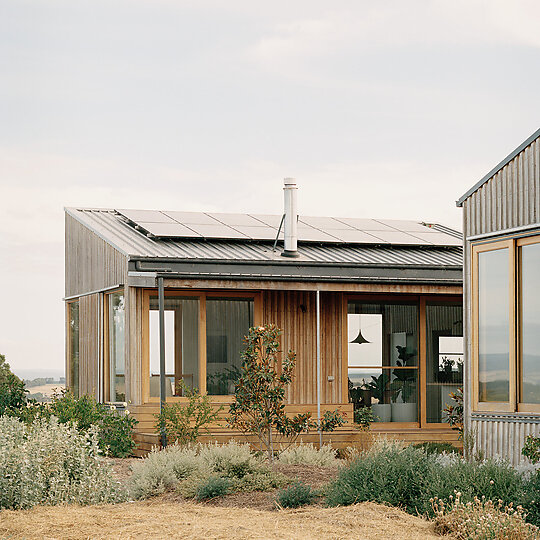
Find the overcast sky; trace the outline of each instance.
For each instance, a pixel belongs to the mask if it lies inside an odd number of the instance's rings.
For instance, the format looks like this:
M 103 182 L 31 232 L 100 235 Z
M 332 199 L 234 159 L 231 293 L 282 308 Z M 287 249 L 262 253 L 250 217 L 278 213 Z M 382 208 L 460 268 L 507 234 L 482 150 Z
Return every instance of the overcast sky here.
M 454 201 L 539 127 L 540 49 L 540 1 L 315 1 L 47 0 L 1 0 L 0 5 L 0 348 L 16 372 L 40 368 L 61 371 L 64 363 L 63 254 L 63 206 L 85 206 L 272 213 L 282 212 L 282 177 L 292 176 L 298 179 L 300 213 L 310 215 L 420 219 L 460 227 L 461 215 Z

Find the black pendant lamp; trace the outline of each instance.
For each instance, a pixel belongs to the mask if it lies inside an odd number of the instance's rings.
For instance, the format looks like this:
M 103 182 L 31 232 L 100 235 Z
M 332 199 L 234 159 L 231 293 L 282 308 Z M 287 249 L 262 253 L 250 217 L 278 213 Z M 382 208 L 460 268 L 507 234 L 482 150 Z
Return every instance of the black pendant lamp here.
M 360 328 L 358 336 L 353 340 L 349 343 L 356 343 L 358 344 L 371 343 L 365 339 L 362 334 Z

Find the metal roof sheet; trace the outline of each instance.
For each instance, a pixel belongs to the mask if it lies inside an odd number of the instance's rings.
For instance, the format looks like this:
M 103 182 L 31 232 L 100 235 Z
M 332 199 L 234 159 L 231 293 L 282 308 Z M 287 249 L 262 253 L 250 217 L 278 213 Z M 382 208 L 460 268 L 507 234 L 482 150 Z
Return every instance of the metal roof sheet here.
M 229 240 L 169 239 L 152 238 L 131 226 L 126 218 L 114 210 L 108 209 L 95 209 L 67 208 L 66 212 L 130 259 L 157 258 L 209 261 L 268 262 L 285 262 L 281 255 L 281 246 L 273 251 L 272 242 L 264 241 Z M 412 246 L 375 245 L 322 243 L 305 243 L 299 242 L 298 249 L 300 257 L 293 260 L 297 264 L 319 263 L 333 265 L 347 264 L 399 266 L 408 265 L 441 267 L 446 266 L 460 267 L 462 263 L 462 246 L 445 247 L 432 245 Z M 452 230 L 455 235 L 460 234 Z

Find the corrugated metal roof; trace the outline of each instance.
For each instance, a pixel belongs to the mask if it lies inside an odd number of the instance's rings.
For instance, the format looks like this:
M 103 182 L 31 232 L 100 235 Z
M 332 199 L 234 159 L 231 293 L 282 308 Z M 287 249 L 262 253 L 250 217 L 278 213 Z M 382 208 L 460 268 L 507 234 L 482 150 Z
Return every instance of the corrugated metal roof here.
M 281 255 L 281 246 L 273 251 L 271 242 L 255 241 L 222 241 L 218 240 L 206 241 L 186 239 L 179 240 L 150 238 L 130 225 L 127 219 L 114 210 L 104 209 L 87 209 L 67 208 L 66 212 L 82 223 L 107 242 L 131 259 L 148 258 L 164 258 L 184 260 L 266 262 L 273 261 L 286 262 Z M 421 246 L 363 245 L 350 245 L 327 243 L 305 243 L 299 242 L 298 249 L 300 257 L 294 260 L 295 264 L 310 263 L 319 263 L 332 265 L 349 264 L 397 266 L 406 265 L 429 266 L 451 266 L 458 267 L 462 265 L 462 248 L 458 246 L 447 247 L 435 246 Z
M 455 202 L 457 207 L 462 207 L 465 200 L 471 196 L 474 193 L 499 171 L 535 140 L 540 136 L 540 128 L 514 150 L 490 171 L 479 181 Z

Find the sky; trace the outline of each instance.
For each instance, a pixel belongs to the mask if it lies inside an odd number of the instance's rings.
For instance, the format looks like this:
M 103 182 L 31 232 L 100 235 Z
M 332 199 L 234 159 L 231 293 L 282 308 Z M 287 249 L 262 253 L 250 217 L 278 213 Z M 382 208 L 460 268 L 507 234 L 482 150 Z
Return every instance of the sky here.
M 415 219 L 439 222 L 459 229 L 462 216 L 454 201 L 539 127 L 540 47 L 540 3 L 535 0 L 329 1 L 81 0 L 1 0 L 0 13 L 0 349 L 16 373 L 63 373 L 64 360 L 64 206 L 74 206 L 281 214 L 283 180 L 287 176 L 298 178 L 299 212 L 304 215 Z

